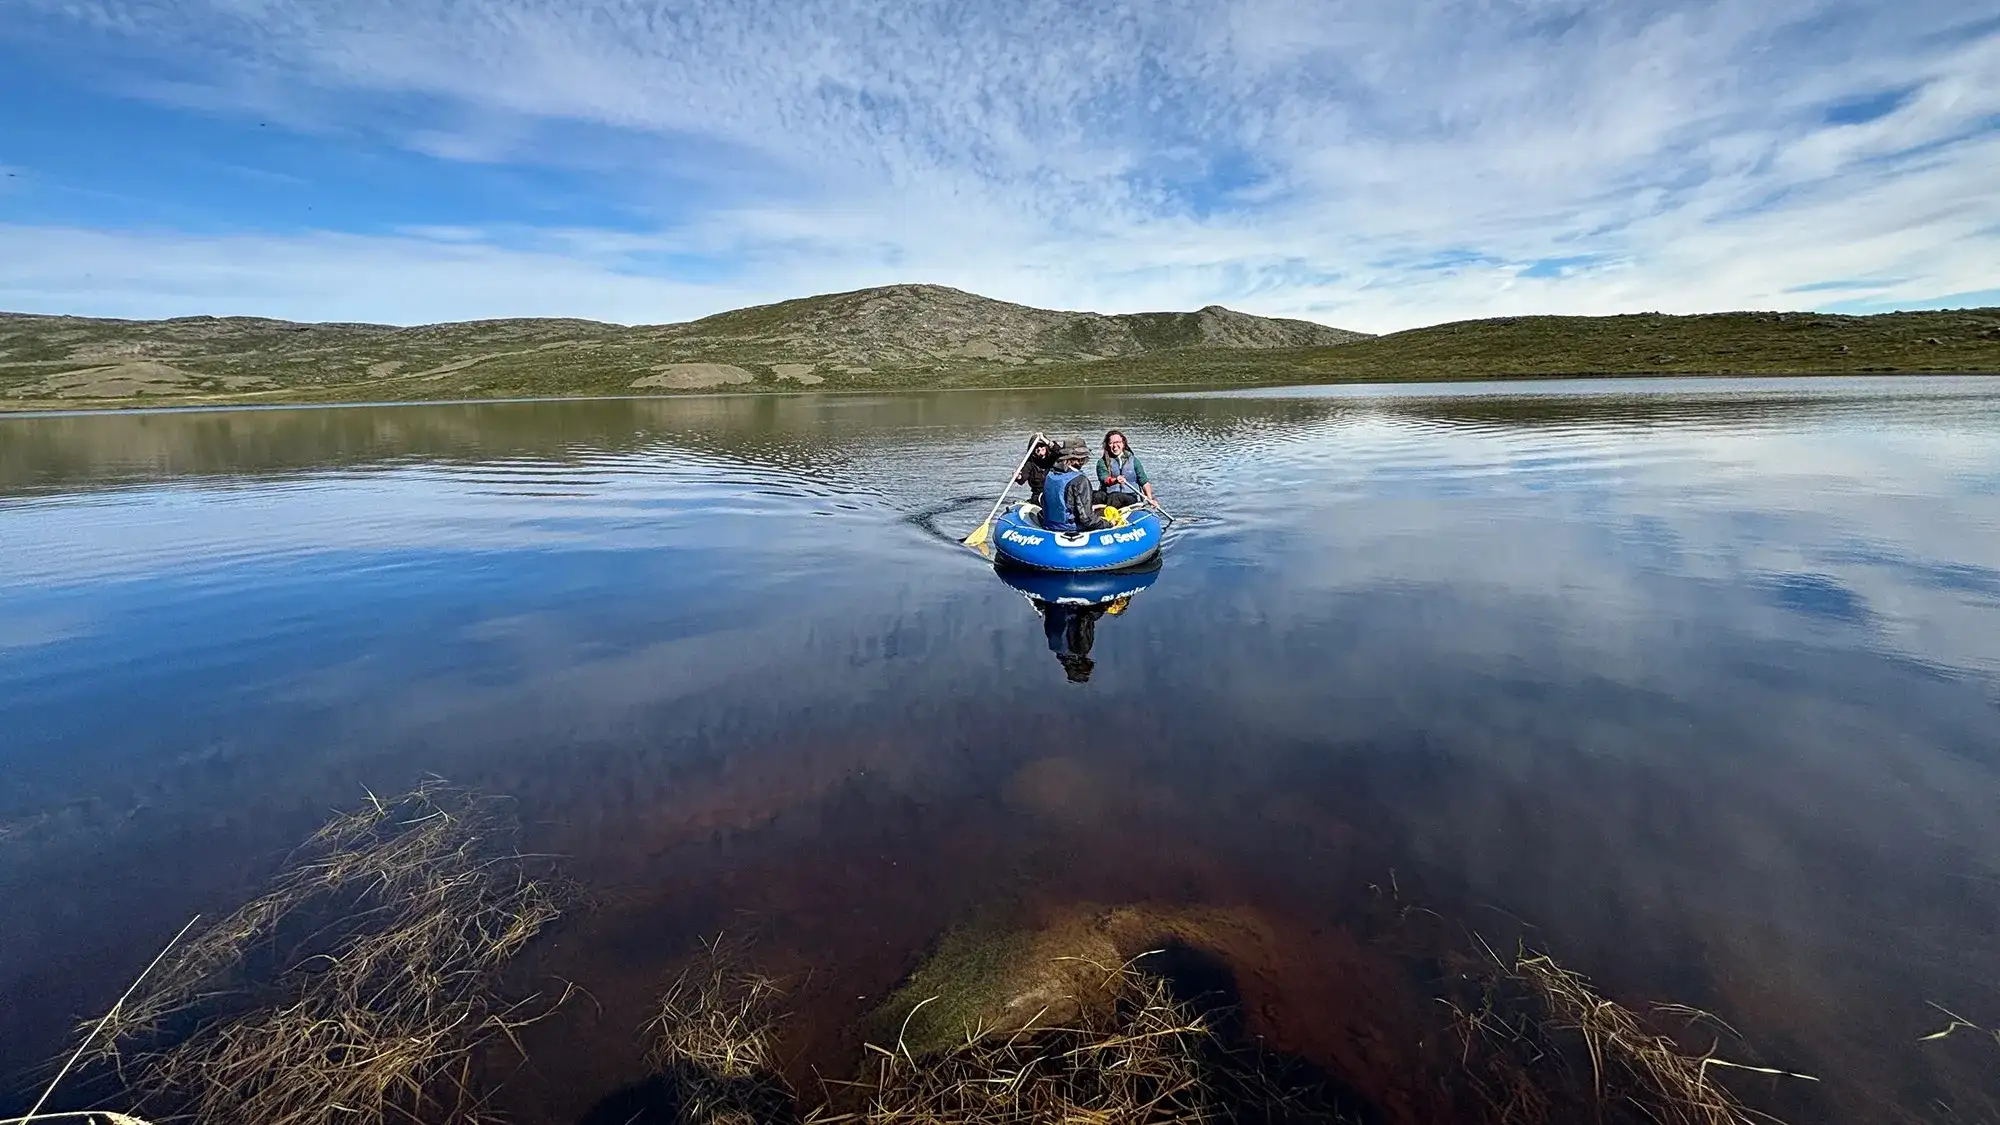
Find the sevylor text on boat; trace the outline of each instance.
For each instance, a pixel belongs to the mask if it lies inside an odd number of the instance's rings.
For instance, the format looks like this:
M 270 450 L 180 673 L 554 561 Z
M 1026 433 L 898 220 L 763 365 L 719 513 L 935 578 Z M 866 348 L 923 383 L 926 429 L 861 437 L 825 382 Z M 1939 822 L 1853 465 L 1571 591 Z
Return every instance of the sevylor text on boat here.
M 1117 510 L 1113 526 L 1099 530 L 1070 533 L 1050 531 L 1040 523 L 1041 506 L 1024 502 L 1003 512 L 993 522 L 992 541 L 997 561 L 1009 565 L 1045 571 L 1069 573 L 1116 570 L 1138 566 L 1156 558 L 1162 546 L 1163 524 L 1157 514 L 1147 509 L 1104 509 L 1108 513 Z

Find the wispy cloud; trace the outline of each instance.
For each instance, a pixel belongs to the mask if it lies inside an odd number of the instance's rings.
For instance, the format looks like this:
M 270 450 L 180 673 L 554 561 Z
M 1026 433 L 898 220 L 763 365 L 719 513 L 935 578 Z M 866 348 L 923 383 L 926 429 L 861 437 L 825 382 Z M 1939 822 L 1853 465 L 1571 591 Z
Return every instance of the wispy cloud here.
M 749 293 L 788 294 L 905 279 L 933 280 L 1032 303 L 1118 309 L 1223 303 L 1380 330 L 1464 315 L 1803 306 L 1844 278 L 1891 278 L 1870 299 L 1911 302 L 2000 286 L 2000 27 L 1968 23 L 1954 0 L 1877 5 L 1841 0 L 1580 3 L 1569 0 L 1252 0 L 1099 5 L 797 0 L 776 3 L 366 0 L 331 7 L 290 0 L 196 0 L 168 7 L 123 0 L 24 0 L 15 45 L 53 45 L 77 72 L 115 73 L 134 96 L 171 101 L 189 114 L 255 114 L 294 129 L 359 132 L 446 163 L 563 164 L 594 176 L 630 215 L 616 230 L 530 233 L 535 217 L 486 232 L 492 270 L 544 270 L 556 259 L 578 284 L 563 311 L 625 319 L 635 306 L 710 311 Z M 291 315 L 317 315 L 313 301 L 379 302 L 364 279 L 394 243 L 282 229 L 228 244 L 276 270 L 320 271 L 320 281 L 291 283 Z M 96 247 L 114 262 L 142 244 L 169 257 L 199 257 L 217 242 L 165 233 L 106 235 Z M 0 266 L 0 288 L 89 307 L 94 292 Z M 51 236 L 17 228 L 0 241 Z M 143 305 L 138 283 L 117 299 Z
M 706 314 L 717 303 L 725 307 L 796 295 L 775 290 L 706 285 L 623 271 L 616 261 L 560 240 L 545 240 L 542 248 L 511 248 L 488 242 L 479 232 L 434 230 L 375 236 L 315 232 L 296 235 L 251 234 L 195 237 L 169 232 L 107 232 L 69 228 L 0 226 L 0 307 L 23 311 L 74 312 L 84 304 L 93 315 L 136 317 L 217 313 L 325 320 L 416 323 L 498 316 L 585 315 L 626 323 L 672 321 Z

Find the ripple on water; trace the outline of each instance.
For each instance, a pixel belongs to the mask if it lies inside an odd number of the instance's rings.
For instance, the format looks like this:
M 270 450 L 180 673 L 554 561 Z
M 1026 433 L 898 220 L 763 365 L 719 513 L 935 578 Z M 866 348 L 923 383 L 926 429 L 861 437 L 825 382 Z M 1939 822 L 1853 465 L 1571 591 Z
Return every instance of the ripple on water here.
M 0 1075 L 38 1063 L 195 909 L 227 904 L 331 808 L 432 772 L 518 797 L 535 848 L 562 854 L 607 905 L 573 921 L 540 969 L 587 986 L 606 1011 L 535 1043 L 542 1117 L 569 1120 L 638 1065 L 629 1037 L 676 958 L 716 931 L 755 917 L 771 957 L 813 970 L 799 1033 L 812 1062 L 843 1066 L 843 1034 L 948 927 L 986 910 L 1059 920 L 1126 904 L 1145 917 L 1256 919 L 1251 988 L 1292 1041 L 1333 1058 L 1382 1029 L 1313 1020 L 1311 965 L 1363 963 L 1350 938 L 1385 873 L 1481 933 L 1507 914 L 1614 992 L 1714 1005 L 1778 1064 L 1823 1073 L 1830 1095 L 1797 1120 L 1883 1120 L 1911 1096 L 2000 1096 L 1985 1061 L 1931 1051 L 1929 998 L 1975 1015 L 2000 1009 L 2000 749 L 2000 392 L 1957 380 L 1811 384 L 1756 381 L 1157 396 L 1045 393 L 555 404 L 0 421 L 0 698 L 9 764 L 0 831 L 0 1006 L 11 1012 Z M 954 542 L 985 514 L 1030 431 L 1097 436 L 1114 424 L 1130 434 L 1176 522 L 1158 579 L 1118 612 L 1059 627 Z M 1060 657 L 1086 635 L 1094 673 L 1073 684 Z

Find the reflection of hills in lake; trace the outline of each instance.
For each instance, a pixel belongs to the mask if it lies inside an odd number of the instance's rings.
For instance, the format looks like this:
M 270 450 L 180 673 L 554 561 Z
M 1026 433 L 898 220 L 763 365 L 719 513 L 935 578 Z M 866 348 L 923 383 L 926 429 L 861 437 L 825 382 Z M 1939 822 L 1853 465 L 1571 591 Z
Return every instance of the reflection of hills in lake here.
M 1712 422 L 1720 425 L 1899 410 L 1934 394 L 1983 395 L 1983 380 L 1941 380 L 1926 385 L 1842 379 L 1683 382 L 1661 395 L 1657 379 L 1640 384 L 1519 384 L 1420 389 L 1312 388 L 1293 393 L 1124 395 L 1090 391 L 697 398 L 686 399 L 130 413 L 0 419 L 0 495 L 158 479 L 390 466 L 411 459 L 448 463 L 540 459 L 556 465 L 662 445 L 728 456 L 790 472 L 894 470 L 898 457 L 932 456 L 938 444 L 978 443 L 997 476 L 1011 438 L 994 439 L 994 430 L 1092 432 L 1139 417 L 1192 447 L 1210 441 L 1293 440 L 1302 426 L 1365 415 L 1453 426 L 1626 426 Z

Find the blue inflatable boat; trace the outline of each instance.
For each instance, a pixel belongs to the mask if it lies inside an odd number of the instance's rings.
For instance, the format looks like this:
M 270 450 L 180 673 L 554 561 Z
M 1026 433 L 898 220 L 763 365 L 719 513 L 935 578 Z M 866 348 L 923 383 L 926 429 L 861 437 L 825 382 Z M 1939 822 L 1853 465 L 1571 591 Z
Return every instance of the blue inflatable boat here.
M 994 521 L 991 540 L 999 563 L 1012 566 L 1061 573 L 1112 571 L 1140 566 L 1155 559 L 1160 552 L 1164 527 L 1158 515 L 1148 508 L 1123 509 L 1118 526 L 1092 532 L 1064 533 L 1046 530 L 1039 520 L 1040 506 L 1024 502 L 1005 511 Z

